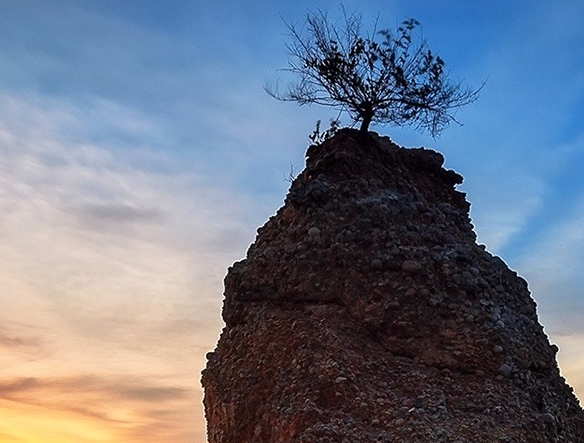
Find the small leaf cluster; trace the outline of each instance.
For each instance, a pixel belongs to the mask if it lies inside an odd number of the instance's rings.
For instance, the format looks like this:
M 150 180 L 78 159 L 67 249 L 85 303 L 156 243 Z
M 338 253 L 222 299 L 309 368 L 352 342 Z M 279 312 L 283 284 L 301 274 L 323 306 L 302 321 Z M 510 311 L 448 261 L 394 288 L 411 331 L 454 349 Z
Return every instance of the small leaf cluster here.
M 314 131 L 308 136 L 311 143 L 316 145 L 320 144 L 334 136 L 340 128 L 340 124 L 339 120 L 331 120 L 328 130 L 321 132 L 321 120 L 317 120 Z

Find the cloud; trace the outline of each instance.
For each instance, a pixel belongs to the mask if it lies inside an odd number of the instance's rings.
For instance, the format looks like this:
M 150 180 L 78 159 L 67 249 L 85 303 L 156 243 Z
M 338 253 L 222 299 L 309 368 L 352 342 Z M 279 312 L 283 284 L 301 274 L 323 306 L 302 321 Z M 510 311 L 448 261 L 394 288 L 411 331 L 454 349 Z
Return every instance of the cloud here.
M 139 117 L 143 124 L 132 134 L 139 143 L 128 144 L 122 154 L 105 139 L 101 144 L 85 138 L 83 129 L 88 123 L 84 108 L 58 99 L 5 94 L 0 99 L 0 248 L 2 321 L 4 328 L 0 333 L 0 346 L 4 369 L 0 390 L 5 398 L 112 422 L 134 423 L 128 427 L 151 436 L 140 441 L 157 441 L 155 429 L 171 426 L 147 417 L 152 407 L 169 411 L 179 423 L 176 432 L 192 434 L 192 414 L 202 415 L 199 390 L 195 392 L 206 350 L 212 347 L 222 326 L 220 316 L 222 281 L 227 266 L 241 257 L 254 234 L 257 205 L 244 193 L 226 188 L 212 171 L 186 170 L 170 155 L 149 144 L 158 121 L 129 108 L 126 113 Z M 96 101 L 90 117 L 98 119 L 112 108 Z M 69 378 L 70 373 L 91 373 L 99 371 L 94 377 Z M 169 379 L 160 384 L 155 381 L 162 373 Z M 133 374 L 124 379 L 110 374 Z M 55 368 L 54 361 L 67 362 Z
M 151 96 L 174 98 L 180 88 L 173 89 L 179 72 L 185 68 L 179 64 L 174 66 L 169 61 L 188 58 L 189 45 L 173 39 L 163 32 L 145 28 L 125 20 L 121 20 L 113 14 L 99 13 L 90 8 L 67 2 L 56 8 L 48 7 L 40 2 L 24 2 L 16 8 L 9 5 L 3 5 L 2 24 L 7 32 L 2 44 L 5 72 L 4 81 L 13 86 L 37 87 L 45 93 L 65 96 L 98 95 L 119 101 L 134 100 L 146 105 L 150 100 L 142 100 Z M 148 80 L 158 82 L 159 88 L 148 91 Z M 24 20 L 32 26 L 21 26 Z M 166 76 L 168 81 L 159 81 Z M 141 77 L 147 71 L 147 78 Z
M 0 331 L 0 348 L 10 351 L 18 351 L 26 353 L 37 354 L 39 353 L 43 345 L 42 340 L 38 337 L 22 337 L 16 336 L 9 334 Z
M 74 370 L 86 372 L 100 366 L 105 371 L 142 371 L 144 376 L 158 373 L 191 374 L 190 384 L 198 385 L 198 368 L 204 364 L 204 354 L 215 342 L 222 325 L 220 317 L 222 282 L 226 268 L 243 254 L 255 230 L 250 214 L 258 207 L 244 196 L 218 187 L 215 179 L 196 171 L 177 170 L 171 157 L 158 153 L 164 168 L 156 169 L 144 165 L 142 154 L 136 165 L 131 154 L 121 158 L 106 144 L 91 144 L 82 138 L 85 116 L 82 109 L 61 101 L 8 95 L 0 99 L 0 153 L 6 160 L 0 167 L 0 234 L 2 238 L 0 263 L 5 271 L 0 279 L 4 288 L 0 301 L 6 308 L 0 316 L 41 328 L 47 342 L 36 366 L 26 372 L 33 376 L 42 375 L 52 366 L 47 358 L 71 361 Z M 12 325 L 6 331 L 6 338 L 25 337 Z M 156 395 L 158 391 L 143 391 L 143 395 Z M 142 144 L 135 152 L 149 151 Z M 143 126 L 155 126 L 155 120 Z M 94 108 L 92 118 L 99 114 Z M 108 113 L 109 105 L 101 111 Z
M 70 255 L 76 250 L 62 246 L 71 242 L 78 245 L 77 253 L 85 254 L 88 250 L 107 249 L 115 252 L 115 246 L 166 249 L 170 252 L 214 253 L 218 247 L 225 253 L 234 253 L 237 246 L 247 243 L 241 232 L 247 228 L 234 217 L 239 210 L 244 220 L 250 208 L 245 207 L 246 199 L 215 187 L 200 173 L 149 171 L 121 160 L 105 146 L 84 144 L 82 140 L 68 140 L 68 135 L 62 133 L 54 122 L 53 108 L 49 118 L 36 112 L 36 105 L 13 99 L 3 101 L 4 108 L 0 125 L 1 134 L 6 142 L 2 148 L 2 154 L 7 160 L 2 168 L 0 203 L 5 210 L 3 216 L 4 235 L 24 249 L 44 247 L 55 258 Z M 28 121 L 13 128 L 10 114 L 16 107 L 19 115 L 28 114 Z M 171 165 L 173 160 L 167 158 L 166 163 Z M 136 257 L 127 257 L 135 262 Z M 65 114 L 75 113 L 72 109 Z
M 538 294 L 538 300 L 548 319 L 545 324 L 551 332 L 561 334 L 580 332 L 584 332 L 581 319 L 584 314 L 584 275 L 582 271 L 584 260 L 584 199 L 580 199 L 578 210 L 565 220 L 556 220 L 554 224 L 548 225 L 546 230 L 519 259 L 519 265 L 523 274 L 527 276 L 533 291 Z
M 203 10 L 191 6 L 178 15 L 173 8 L 162 8 L 161 15 L 171 14 L 178 24 L 170 29 L 151 28 L 152 22 L 145 22 L 142 7 L 85 5 L 80 6 L 67 1 L 58 9 L 37 2 L 19 8 L 4 6 L 4 14 L 0 14 L 0 24 L 9 29 L 7 38 L 0 43 L 0 87 L 19 96 L 43 96 L 43 102 L 38 110 L 47 123 L 44 127 L 59 125 L 59 132 L 70 140 L 81 133 L 85 146 L 106 146 L 116 157 L 147 166 L 158 171 L 170 168 L 191 174 L 193 170 L 211 171 L 223 187 L 235 187 L 261 193 L 263 198 L 269 199 L 269 209 L 278 204 L 286 187 L 282 177 L 288 170 L 291 162 L 302 163 L 307 137 L 317 118 L 322 118 L 322 109 L 302 109 L 272 100 L 263 90 L 264 83 L 282 64 L 267 65 L 275 46 L 284 60 L 285 50 L 282 42 L 271 43 L 232 14 L 234 7 L 254 22 L 260 14 L 270 14 L 274 20 L 265 21 L 259 29 L 275 26 L 274 33 L 284 32 L 284 24 L 279 22 L 277 6 L 257 6 L 252 18 L 236 4 L 226 12 L 224 5 L 208 4 Z M 164 150 L 179 164 L 171 164 L 155 155 Z M 25 20 L 32 25 L 26 28 L 20 24 Z M 256 217 L 254 223 L 262 223 L 263 217 Z M 249 37 L 256 46 L 244 41 Z M 23 122 L 29 121 L 28 115 L 23 115 Z M 185 20 L 189 25 L 179 29 Z M 261 214 L 270 215 L 265 208 Z
M 159 402 L 170 399 L 184 398 L 186 390 L 184 388 L 174 387 L 142 387 L 138 388 L 127 388 L 120 392 L 120 397 L 131 400 L 154 401 Z
M 119 202 L 110 202 L 106 203 L 92 203 L 84 204 L 79 207 L 74 208 L 73 212 L 79 221 L 82 227 L 92 231 L 104 233 L 107 232 L 123 232 L 126 234 L 137 226 L 148 224 L 153 225 L 163 222 L 163 215 L 159 209 L 143 207 L 145 208 L 136 207 L 129 203 Z
M 5 395 L 10 395 L 16 393 L 25 392 L 29 390 L 38 386 L 37 380 L 34 378 L 24 378 L 6 382 L 0 382 L 0 394 Z
M 2 327 L 0 327 L 0 365 L 4 368 L 3 372 L 4 376 L 10 376 L 19 372 L 16 368 L 22 365 L 34 365 L 38 362 L 50 357 L 51 353 L 50 346 L 47 342 L 47 337 L 43 333 L 43 328 L 37 328 L 30 324 L 13 321 L 10 315 L 6 318 L 2 319 Z M 10 291 L 10 286 L 0 279 L 0 285 L 2 285 L 4 291 Z M 9 306 L 2 307 L 9 315 L 12 311 Z
M 185 399 L 189 391 L 185 387 L 158 385 L 153 384 L 152 378 L 125 375 L 125 376 L 84 375 L 75 377 L 45 378 L 29 377 L 0 381 L 0 395 L 5 398 L 25 400 L 38 405 L 47 405 L 44 394 L 52 393 L 51 398 L 70 396 L 89 397 L 103 401 L 120 400 L 126 402 L 149 403 L 154 402 L 159 405 L 165 402 Z M 70 406 L 60 405 L 59 407 L 67 408 Z
M 192 408 L 193 390 L 144 377 L 129 376 L 99 375 L 94 374 L 72 377 L 50 378 L 39 378 L 31 377 L 0 381 L 0 412 L 4 406 L 1 400 L 9 400 L 17 408 L 36 407 L 35 412 L 39 418 L 53 414 L 74 414 L 121 435 L 126 435 L 125 441 L 160 441 L 160 439 L 171 438 L 175 441 L 190 441 L 182 436 L 189 434 L 190 422 L 187 414 L 182 412 Z M 145 429 L 149 430 L 148 439 L 134 440 L 136 434 L 142 435 Z
M 515 236 L 520 235 L 531 218 L 540 209 L 542 202 L 542 183 L 538 178 L 524 171 L 513 170 L 513 168 L 506 165 L 495 165 L 492 170 L 497 172 L 486 173 L 481 176 L 475 176 L 473 181 L 463 187 L 470 195 L 472 200 L 471 213 L 478 235 L 479 241 L 485 243 L 492 252 L 505 254 L 505 248 Z M 500 175 L 500 170 L 506 170 L 505 176 Z

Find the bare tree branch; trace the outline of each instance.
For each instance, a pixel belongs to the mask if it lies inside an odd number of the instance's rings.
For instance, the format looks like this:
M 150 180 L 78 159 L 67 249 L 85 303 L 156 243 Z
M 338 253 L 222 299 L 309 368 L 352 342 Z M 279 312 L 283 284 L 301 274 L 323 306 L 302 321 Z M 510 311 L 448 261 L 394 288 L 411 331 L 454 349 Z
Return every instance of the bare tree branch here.
M 299 81 L 289 84 L 285 94 L 266 87 L 268 93 L 281 101 L 297 101 L 300 105 L 317 104 L 331 107 L 347 112 L 355 122 L 360 122 L 362 131 L 366 132 L 372 122 L 381 124 L 410 125 L 421 131 L 428 130 L 434 138 L 451 122 L 456 122 L 454 111 L 476 100 L 480 89 L 472 90 L 459 83 L 452 83 L 444 69 L 444 61 L 429 50 L 425 39 L 419 38 L 414 42 L 413 33 L 420 24 L 414 19 L 405 20 L 395 33 L 389 30 L 376 31 L 377 20 L 372 34 L 362 35 L 362 16 L 343 10 L 344 20 L 340 26 L 331 22 L 325 12 L 307 13 L 305 29 L 299 30 L 293 25 L 287 24 L 292 42 L 286 45 L 291 57 L 286 71 L 299 75 Z

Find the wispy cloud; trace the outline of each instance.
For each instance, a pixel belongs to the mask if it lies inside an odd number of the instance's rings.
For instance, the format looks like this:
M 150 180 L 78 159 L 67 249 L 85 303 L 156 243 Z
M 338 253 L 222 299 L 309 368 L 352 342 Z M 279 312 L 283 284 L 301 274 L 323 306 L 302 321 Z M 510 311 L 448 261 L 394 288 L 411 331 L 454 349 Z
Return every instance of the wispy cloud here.
M 69 409 L 72 404 L 66 403 L 53 405 L 53 398 L 66 398 L 70 400 L 71 396 L 78 397 L 82 403 L 84 398 L 91 400 L 87 403 L 96 402 L 96 398 L 105 403 L 97 407 L 107 407 L 113 400 L 117 400 L 155 405 L 159 408 L 163 403 L 178 400 L 184 400 L 194 388 L 189 389 L 177 386 L 155 385 L 152 378 L 129 376 L 122 376 L 87 375 L 83 376 L 58 378 L 43 378 L 29 377 L 0 381 L 0 396 L 5 399 L 24 401 L 32 404 Z
M 581 320 L 584 315 L 584 276 L 583 272 L 584 254 L 584 200 L 580 199 L 578 210 L 569 217 L 548 226 L 546 230 L 528 250 L 519 259 L 520 266 L 534 292 L 538 294 L 538 299 L 546 319 L 545 323 L 551 333 L 560 334 L 571 334 L 584 332 Z
M 13 351 L 37 354 L 41 349 L 43 344 L 41 339 L 38 337 L 24 337 L 7 334 L 0 330 L 0 348 L 9 351 Z
M 67 403 L 69 411 L 99 419 L 131 420 L 123 415 L 131 413 L 151 437 L 157 435 L 154 428 L 165 428 L 163 421 L 139 418 L 150 415 L 150 405 L 187 422 L 184 409 L 203 417 L 196 388 L 206 349 L 212 346 L 221 327 L 219 316 L 224 270 L 245 251 L 253 231 L 248 214 L 256 209 L 243 194 L 238 195 L 214 185 L 214 179 L 198 170 L 188 174 L 162 153 L 152 157 L 164 167 L 154 168 L 144 162 L 144 155 L 134 162 L 132 155 L 120 155 L 106 142 L 102 144 L 85 140 L 79 127 L 87 123 L 83 110 L 65 102 L 12 95 L 0 98 L 0 188 L 1 264 L 3 269 L 0 319 L 6 327 L 0 335 L 0 346 L 14 353 L 13 363 L 31 358 L 27 354 L 36 353 L 35 364 L 22 370 L 25 379 L 0 379 L 3 397 L 45 407 L 32 400 L 52 398 L 60 412 Z M 72 362 L 67 371 L 80 373 L 103 370 L 93 378 L 58 378 L 51 368 L 55 358 Z M 138 138 L 146 131 L 144 142 L 133 149 L 148 156 L 148 127 L 157 123 L 142 116 L 143 126 L 133 134 Z M 43 342 L 23 332 L 15 323 L 32 325 L 43 331 Z M 176 385 L 151 383 L 159 372 L 175 378 Z M 135 402 L 134 412 L 110 413 L 112 404 L 119 404 L 122 409 Z M 112 374 L 132 374 L 116 381 Z

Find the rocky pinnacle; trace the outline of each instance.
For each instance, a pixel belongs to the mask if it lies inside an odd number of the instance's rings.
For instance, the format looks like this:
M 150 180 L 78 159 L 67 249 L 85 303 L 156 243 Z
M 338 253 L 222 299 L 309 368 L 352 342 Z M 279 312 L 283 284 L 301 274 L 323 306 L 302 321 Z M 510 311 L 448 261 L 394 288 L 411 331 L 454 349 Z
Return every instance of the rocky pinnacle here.
M 293 182 L 283 207 L 261 228 L 245 259 L 230 267 L 225 282 L 223 317 L 226 325 L 214 352 L 210 352 L 202 378 L 209 443 L 532 443 L 584 443 L 584 414 L 575 396 L 558 371 L 555 345 L 551 345 L 541 326 L 526 281 L 476 241 L 465 195 L 455 189 L 463 177 L 443 168 L 443 155 L 427 149 L 404 149 L 385 137 L 344 129 L 328 141 L 308 148 L 306 168 Z

